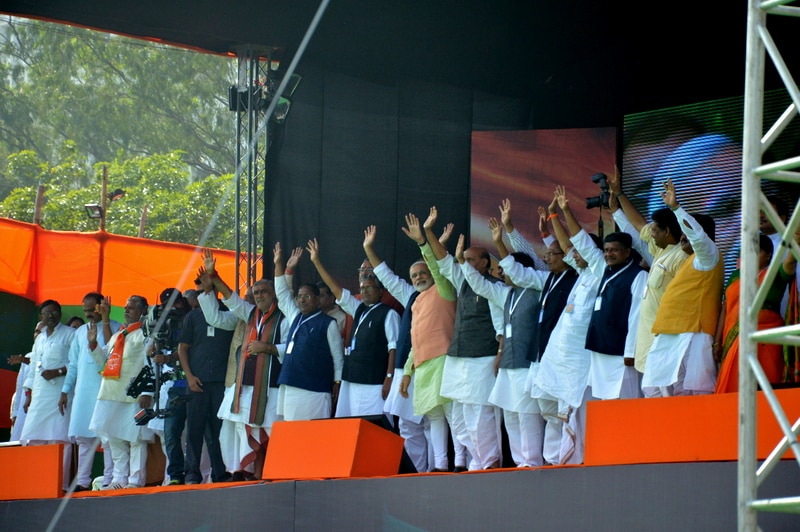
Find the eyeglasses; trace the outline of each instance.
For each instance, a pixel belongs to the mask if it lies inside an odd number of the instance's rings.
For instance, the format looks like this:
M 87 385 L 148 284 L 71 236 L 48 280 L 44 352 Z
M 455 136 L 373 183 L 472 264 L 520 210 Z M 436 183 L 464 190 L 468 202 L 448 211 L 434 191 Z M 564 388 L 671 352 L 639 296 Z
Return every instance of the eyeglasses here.
M 549 251 L 544 254 L 545 255 L 543 256 L 547 258 L 556 255 L 564 255 L 564 253 L 562 252 L 553 252 Z

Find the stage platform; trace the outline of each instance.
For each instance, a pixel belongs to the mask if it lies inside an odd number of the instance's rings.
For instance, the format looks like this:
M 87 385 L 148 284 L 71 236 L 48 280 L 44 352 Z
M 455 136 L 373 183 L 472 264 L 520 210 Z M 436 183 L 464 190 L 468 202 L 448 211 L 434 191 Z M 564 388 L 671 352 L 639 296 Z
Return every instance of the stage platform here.
M 352 468 L 334 478 L 313 478 L 304 471 L 294 479 L 78 493 L 71 497 L 45 497 L 0 502 L 0 531 L 52 530 L 225 530 L 252 527 L 269 530 L 458 530 L 725 531 L 736 530 L 737 495 L 736 430 L 739 422 L 735 394 L 723 396 L 607 401 L 590 403 L 587 415 L 586 464 L 578 466 L 551 466 L 529 469 L 504 469 L 456 474 L 437 473 L 362 477 L 350 476 Z M 331 440 L 352 442 L 330 456 L 352 461 L 354 453 L 369 456 L 374 431 L 354 421 L 320 420 L 285 432 L 287 438 L 325 435 L 317 441 L 320 454 L 330 453 Z M 788 455 L 759 487 L 758 498 L 800 496 L 800 466 Z M 758 523 L 763 531 L 800 530 L 800 514 L 759 512 Z M 781 435 L 760 399 L 758 456 L 762 459 Z M 800 417 L 800 389 L 777 391 L 791 422 Z M 281 461 L 300 460 L 300 456 L 291 457 L 291 441 L 283 441 Z M 8 481 L 3 457 L 12 448 L 0 448 L 0 483 Z M 324 430 L 315 431 L 313 423 L 325 423 Z M 15 488 L 35 481 L 27 476 Z M 13 493 L 14 486 L 5 486 L 2 493 Z

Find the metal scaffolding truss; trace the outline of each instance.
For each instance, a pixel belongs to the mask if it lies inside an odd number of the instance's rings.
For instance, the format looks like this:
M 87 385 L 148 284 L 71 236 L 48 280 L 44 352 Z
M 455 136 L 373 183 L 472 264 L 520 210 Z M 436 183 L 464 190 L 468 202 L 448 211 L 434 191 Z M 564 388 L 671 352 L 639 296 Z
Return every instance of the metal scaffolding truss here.
M 244 47 L 237 51 L 238 61 L 238 83 L 229 89 L 229 107 L 236 112 L 237 143 L 236 154 L 237 169 L 235 187 L 235 236 L 237 256 L 237 267 L 235 284 L 240 294 L 261 277 L 257 273 L 258 266 L 263 261 L 264 241 L 263 222 L 265 218 L 265 199 L 264 194 L 266 159 L 269 142 L 269 127 L 260 127 L 265 118 L 268 105 L 269 87 L 274 84 L 273 75 L 270 70 L 270 51 Z
M 762 156 L 798 114 L 800 107 L 800 91 L 767 28 L 768 17 L 800 17 L 800 7 L 789 6 L 797 0 L 748 0 L 748 6 L 743 145 L 742 204 L 741 306 L 739 315 L 740 331 L 740 376 L 739 403 L 740 417 L 738 471 L 738 529 L 744 531 L 758 531 L 757 516 L 759 511 L 800 513 L 800 485 L 797 493 L 780 498 L 758 499 L 758 489 L 778 462 L 790 448 L 800 466 L 800 445 L 796 436 L 800 430 L 800 420 L 790 423 L 757 358 L 757 342 L 796 346 L 800 346 L 800 324 L 758 331 L 757 318 L 768 288 L 778 272 L 781 259 L 787 250 L 800 259 L 800 248 L 794 241 L 794 235 L 800 225 L 800 204 L 796 205 L 788 222 L 785 226 L 761 189 L 761 180 L 800 183 L 800 155 L 763 165 Z M 756 445 L 756 383 L 760 387 L 784 436 L 764 462 L 757 468 Z M 764 79 L 767 54 L 775 68 L 792 102 L 774 124 L 764 124 Z M 758 287 L 758 241 L 760 210 L 764 213 L 782 236 L 782 244 L 775 252 L 763 283 Z

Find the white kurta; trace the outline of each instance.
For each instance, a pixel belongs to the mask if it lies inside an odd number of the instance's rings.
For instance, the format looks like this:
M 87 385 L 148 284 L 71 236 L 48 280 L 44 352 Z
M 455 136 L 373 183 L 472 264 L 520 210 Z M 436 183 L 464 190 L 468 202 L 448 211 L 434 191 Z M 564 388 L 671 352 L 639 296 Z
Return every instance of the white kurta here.
M 88 324 L 84 324 L 76 330 L 70 349 L 68 369 L 61 391 L 68 394 L 74 393 L 70 410 L 71 414 L 69 433 L 70 438 L 79 437 L 95 438 L 96 434 L 88 428 L 95 408 L 102 378 L 100 374 L 101 368 L 90 354 L 87 336 Z M 98 323 L 98 345 L 105 350 L 106 344 L 102 325 Z M 121 326 L 120 322 L 112 321 L 110 325 L 112 334 L 119 330 Z
M 67 367 L 69 360 L 69 350 L 75 330 L 60 323 L 49 335 L 45 327 L 35 340 L 30 364 L 31 368 L 26 378 L 24 386 L 32 391 L 31 402 L 20 438 L 24 440 L 56 441 L 69 442 L 68 434 L 70 419 L 69 408 L 62 417 L 58 407 L 62 385 L 65 379 L 64 375 L 47 380 L 42 377 L 42 371 Z

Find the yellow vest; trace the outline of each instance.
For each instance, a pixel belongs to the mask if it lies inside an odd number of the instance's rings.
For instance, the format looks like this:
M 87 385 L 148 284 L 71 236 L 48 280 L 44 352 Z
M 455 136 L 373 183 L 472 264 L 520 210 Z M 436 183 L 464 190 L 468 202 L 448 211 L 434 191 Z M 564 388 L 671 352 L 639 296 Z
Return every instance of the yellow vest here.
M 720 311 L 724 278 L 724 265 L 721 256 L 714 270 L 702 271 L 693 268 L 693 256 L 690 256 L 681 266 L 662 298 L 652 330 L 653 334 L 677 334 L 693 332 L 703 332 L 714 336 Z

